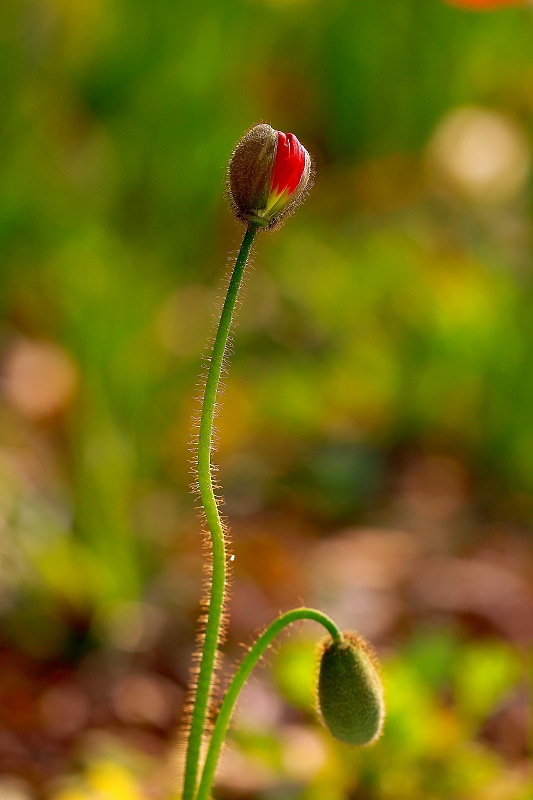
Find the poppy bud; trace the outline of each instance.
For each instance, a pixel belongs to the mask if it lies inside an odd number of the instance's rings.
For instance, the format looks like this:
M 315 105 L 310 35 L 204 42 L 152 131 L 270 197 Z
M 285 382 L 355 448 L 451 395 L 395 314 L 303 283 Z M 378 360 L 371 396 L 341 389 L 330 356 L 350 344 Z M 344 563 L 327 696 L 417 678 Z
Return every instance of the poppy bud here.
M 378 739 L 381 733 L 385 714 L 382 684 L 378 675 L 376 657 L 366 641 L 354 633 L 346 633 L 340 642 L 328 637 L 322 644 L 322 652 L 319 669 L 317 700 L 318 711 L 325 725 L 336 739 L 348 744 L 362 746 L 370 744 Z
M 309 186 L 311 167 L 311 160 L 309 154 L 293 134 L 274 130 L 270 125 L 262 123 L 251 128 L 237 144 L 230 160 L 228 172 L 228 187 L 233 209 L 237 217 L 244 222 L 253 222 L 263 227 L 271 229 L 278 225 L 283 218 L 290 214 L 302 199 Z

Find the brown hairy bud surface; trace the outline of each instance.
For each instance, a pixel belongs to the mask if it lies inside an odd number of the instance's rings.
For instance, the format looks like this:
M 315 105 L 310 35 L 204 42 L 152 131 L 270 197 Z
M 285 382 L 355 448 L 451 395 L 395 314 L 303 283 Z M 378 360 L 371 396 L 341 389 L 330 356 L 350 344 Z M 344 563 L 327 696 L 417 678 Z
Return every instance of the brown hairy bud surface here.
M 235 212 L 239 218 L 246 220 L 266 208 L 270 191 L 271 180 L 277 146 L 277 133 L 269 124 L 258 124 L 249 130 L 239 142 L 234 150 L 229 164 L 228 177 L 230 195 Z

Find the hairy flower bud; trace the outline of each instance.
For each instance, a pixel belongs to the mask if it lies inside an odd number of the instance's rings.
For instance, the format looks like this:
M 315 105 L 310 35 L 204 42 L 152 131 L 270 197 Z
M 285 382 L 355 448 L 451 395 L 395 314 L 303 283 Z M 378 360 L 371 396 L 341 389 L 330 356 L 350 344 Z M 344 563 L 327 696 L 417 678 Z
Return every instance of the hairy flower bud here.
M 311 160 L 309 154 L 293 134 L 274 130 L 269 124 L 261 123 L 251 128 L 237 144 L 230 160 L 228 172 L 228 189 L 234 212 L 238 218 L 244 222 L 253 222 L 263 227 L 271 229 L 275 227 L 295 209 L 309 187 L 311 168 Z
M 334 737 L 347 744 L 362 746 L 370 744 L 378 739 L 381 733 L 385 714 L 382 684 L 378 675 L 376 657 L 366 641 L 354 633 L 345 633 L 341 642 L 334 641 L 329 636 L 322 644 L 322 652 L 319 669 L 317 700 L 318 711 L 325 725 Z

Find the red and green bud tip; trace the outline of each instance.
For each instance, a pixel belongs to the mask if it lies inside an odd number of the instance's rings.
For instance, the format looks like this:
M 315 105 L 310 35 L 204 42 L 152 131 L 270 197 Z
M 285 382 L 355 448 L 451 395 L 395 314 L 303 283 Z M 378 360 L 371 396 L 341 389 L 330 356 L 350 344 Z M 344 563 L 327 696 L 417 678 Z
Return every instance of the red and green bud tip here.
M 246 223 L 256 223 L 262 227 L 272 229 L 290 214 L 302 200 L 310 187 L 311 159 L 308 152 L 300 143 L 294 134 L 277 131 L 267 124 L 262 123 L 252 127 L 236 145 L 229 164 L 228 175 L 228 189 L 234 212 L 239 219 Z

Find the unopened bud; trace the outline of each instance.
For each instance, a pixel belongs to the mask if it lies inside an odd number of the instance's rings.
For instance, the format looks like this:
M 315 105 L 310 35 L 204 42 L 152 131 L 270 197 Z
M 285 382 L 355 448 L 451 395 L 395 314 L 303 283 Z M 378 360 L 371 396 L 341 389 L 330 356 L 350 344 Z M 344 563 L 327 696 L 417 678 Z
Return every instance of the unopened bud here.
M 353 633 L 345 633 L 341 642 L 333 641 L 329 636 L 322 644 L 322 652 L 319 669 L 317 707 L 324 724 L 335 738 L 347 744 L 362 746 L 370 744 L 378 739 L 381 733 L 385 714 L 382 684 L 377 669 L 377 660 L 371 648 L 365 640 Z
M 311 161 L 309 154 L 292 133 L 287 134 L 277 131 L 267 124 L 262 123 L 251 128 L 237 144 L 230 160 L 228 172 L 228 189 L 234 212 L 238 218 L 245 222 L 252 222 L 266 228 L 274 228 L 301 202 L 310 183 Z

